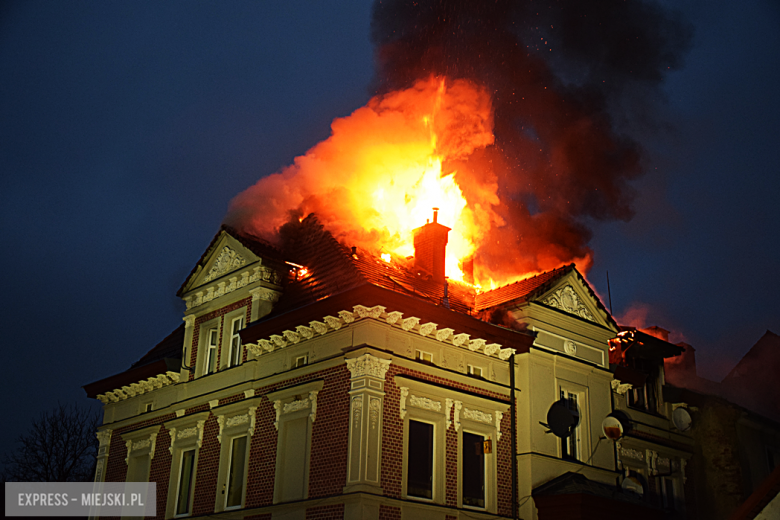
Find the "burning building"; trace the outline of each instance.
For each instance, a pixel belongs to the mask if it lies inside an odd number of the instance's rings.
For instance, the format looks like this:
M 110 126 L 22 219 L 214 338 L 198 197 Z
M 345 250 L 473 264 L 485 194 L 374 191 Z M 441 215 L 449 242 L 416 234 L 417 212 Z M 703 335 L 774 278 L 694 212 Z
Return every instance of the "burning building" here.
M 572 263 L 489 291 L 443 277 L 449 229 L 434 219 L 414 230 L 415 258 L 383 257 L 361 247 L 341 245 L 314 215 L 284 225 L 280 248 L 225 227 L 216 236 L 178 293 L 186 305 L 184 323 L 125 372 L 85 386 L 87 393 L 105 404 L 96 481 L 157 481 L 157 511 L 160 518 L 211 515 L 227 518 L 511 518 L 518 511 L 521 518 L 594 518 L 612 510 L 640 519 L 685 509 L 685 460 L 690 456 L 690 434 L 671 432 L 668 423 L 671 408 L 658 393 L 646 414 L 658 423 L 648 431 L 645 418 L 630 401 L 631 425 L 617 447 L 604 436 L 603 422 L 619 408 L 624 389 L 648 388 L 636 366 L 615 374 L 609 340 L 620 336 L 617 324 Z M 665 356 L 673 346 L 658 339 L 659 343 L 625 350 L 644 360 L 646 348 Z M 639 482 L 646 499 L 614 485 L 630 477 Z M 673 484 L 655 487 L 661 475 Z

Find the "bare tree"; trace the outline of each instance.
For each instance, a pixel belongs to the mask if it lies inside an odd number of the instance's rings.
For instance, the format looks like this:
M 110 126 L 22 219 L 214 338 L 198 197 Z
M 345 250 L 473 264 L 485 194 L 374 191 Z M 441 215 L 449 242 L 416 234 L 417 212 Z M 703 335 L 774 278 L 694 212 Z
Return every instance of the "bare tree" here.
M 99 422 L 99 414 L 77 406 L 58 404 L 56 409 L 43 413 L 41 417 L 33 422 L 29 430 L 18 438 L 17 450 L 3 456 L 4 468 L 2 480 L 28 482 L 68 482 L 89 481 L 93 480 L 98 444 L 95 433 Z

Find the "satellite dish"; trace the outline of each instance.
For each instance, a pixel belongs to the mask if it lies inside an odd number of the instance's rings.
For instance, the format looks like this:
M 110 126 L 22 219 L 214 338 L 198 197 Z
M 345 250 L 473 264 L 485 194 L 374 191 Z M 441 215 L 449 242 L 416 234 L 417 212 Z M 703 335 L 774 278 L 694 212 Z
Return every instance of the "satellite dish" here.
M 621 423 L 616 417 L 612 416 L 607 416 L 602 422 L 602 430 L 606 438 L 612 441 L 616 441 L 622 437 L 624 432 L 623 427 Z
M 682 407 L 678 407 L 673 411 L 672 416 L 672 421 L 674 425 L 680 432 L 684 432 L 689 430 L 692 424 L 692 419 L 690 415 L 686 409 Z
M 578 410 L 570 408 L 570 400 L 562 399 L 553 404 L 548 411 L 547 416 L 547 423 L 539 423 L 550 429 L 548 433 L 552 432 L 556 436 L 562 438 L 566 438 L 570 436 L 573 429 L 579 424 L 579 414 Z

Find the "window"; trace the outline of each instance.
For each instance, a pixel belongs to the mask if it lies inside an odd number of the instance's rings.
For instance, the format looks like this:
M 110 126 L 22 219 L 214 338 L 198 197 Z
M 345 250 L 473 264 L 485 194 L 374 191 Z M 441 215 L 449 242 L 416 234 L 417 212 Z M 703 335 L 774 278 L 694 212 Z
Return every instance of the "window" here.
M 434 425 L 410 419 L 409 423 L 407 479 L 407 496 L 429 499 L 433 497 L 433 453 Z
M 127 465 L 126 482 L 148 482 L 152 460 L 154 456 L 157 435 L 160 429 L 160 425 L 156 425 L 124 433 L 120 436 L 125 443 L 126 449 L 126 456 L 125 461 Z
M 569 437 L 561 439 L 561 453 L 563 459 L 572 460 L 580 460 L 581 448 L 580 450 L 581 420 L 574 429 Z M 570 409 L 579 416 L 579 401 L 578 394 L 562 388 L 560 390 L 560 398 L 568 403 Z
M 628 405 L 631 407 L 645 410 L 654 413 L 658 413 L 658 406 L 659 402 L 658 393 L 658 388 L 659 370 L 651 361 L 636 357 L 628 359 L 629 367 L 641 372 L 647 376 L 645 384 L 640 387 L 633 387 L 628 393 Z
M 428 363 L 433 363 L 433 357 L 431 353 L 422 351 L 420 350 L 416 350 L 415 355 L 415 359 L 421 361 Z
M 230 350 L 229 352 L 228 367 L 236 366 L 242 363 L 242 352 L 241 339 L 238 333 L 244 327 L 244 315 L 233 319 L 231 323 Z
M 323 379 L 286 388 L 267 394 L 267 399 L 272 402 L 277 413 L 277 420 L 275 424 L 277 431 L 276 462 L 273 502 L 278 503 L 304 499 L 308 497 L 309 464 L 311 444 L 312 424 L 316 418 L 316 409 L 317 395 L 323 388 Z
M 247 445 L 247 436 L 243 436 L 232 439 L 231 447 L 230 462 L 228 473 L 226 496 L 225 509 L 240 507 L 243 501 Z
M 485 467 L 486 463 L 484 445 L 485 438 L 481 435 L 470 433 L 464 431 L 462 438 L 461 453 L 462 459 L 462 502 L 464 506 L 469 506 L 481 508 L 485 508 Z
M 674 483 L 673 479 L 666 477 L 661 477 L 661 490 L 663 506 L 666 509 L 674 511 L 676 509 L 675 504 L 675 500 Z
M 296 357 L 293 364 L 293 368 L 297 368 L 308 364 L 308 357 L 309 356 L 305 355 L 304 356 L 300 356 Z
M 176 418 L 163 424 L 168 430 L 171 441 L 169 449 L 171 454 L 171 463 L 165 512 L 165 518 L 178 517 L 183 517 L 191 515 L 194 501 L 194 492 L 198 470 L 198 455 L 202 442 L 205 423 L 210 415 L 209 410 Z
M 175 508 L 176 516 L 187 515 L 191 513 L 191 504 L 193 485 L 195 457 L 196 449 L 190 449 L 182 452 L 179 470 L 178 488 Z
M 209 374 L 216 372 L 217 367 L 218 349 L 218 328 L 213 328 L 208 330 L 207 337 L 207 354 L 204 373 Z
M 482 367 L 475 366 L 469 364 L 468 367 L 468 374 L 473 375 L 478 377 L 482 377 L 483 375 L 483 371 Z

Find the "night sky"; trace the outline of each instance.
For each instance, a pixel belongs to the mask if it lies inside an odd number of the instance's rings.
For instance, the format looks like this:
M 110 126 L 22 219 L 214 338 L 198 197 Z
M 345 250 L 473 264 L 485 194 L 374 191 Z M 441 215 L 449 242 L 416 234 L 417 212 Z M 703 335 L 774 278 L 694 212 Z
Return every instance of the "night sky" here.
M 330 134 L 331 120 L 349 114 L 370 100 L 374 66 L 370 37 L 371 2 L 367 0 L 332 2 L 196 2 L 0 2 L 0 209 L 3 250 L 2 351 L 6 369 L 0 412 L 6 419 L 0 442 L 5 450 L 37 415 L 61 402 L 91 405 L 80 386 L 124 370 L 181 323 L 185 305 L 174 295 L 217 231 L 232 198 L 265 175 L 274 173 Z M 594 224 L 595 262 L 587 277 L 608 305 L 606 275 L 609 270 L 614 316 L 626 323 L 663 326 L 696 348 L 699 374 L 719 381 L 767 329 L 780 333 L 780 282 L 777 273 L 780 255 L 780 97 L 780 3 L 751 0 L 745 2 L 687 1 L 669 3 L 681 8 L 696 32 L 683 69 L 669 74 L 663 88 L 667 98 L 662 117 L 668 125 L 644 142 L 650 172 L 632 184 L 638 192 L 633 221 Z

